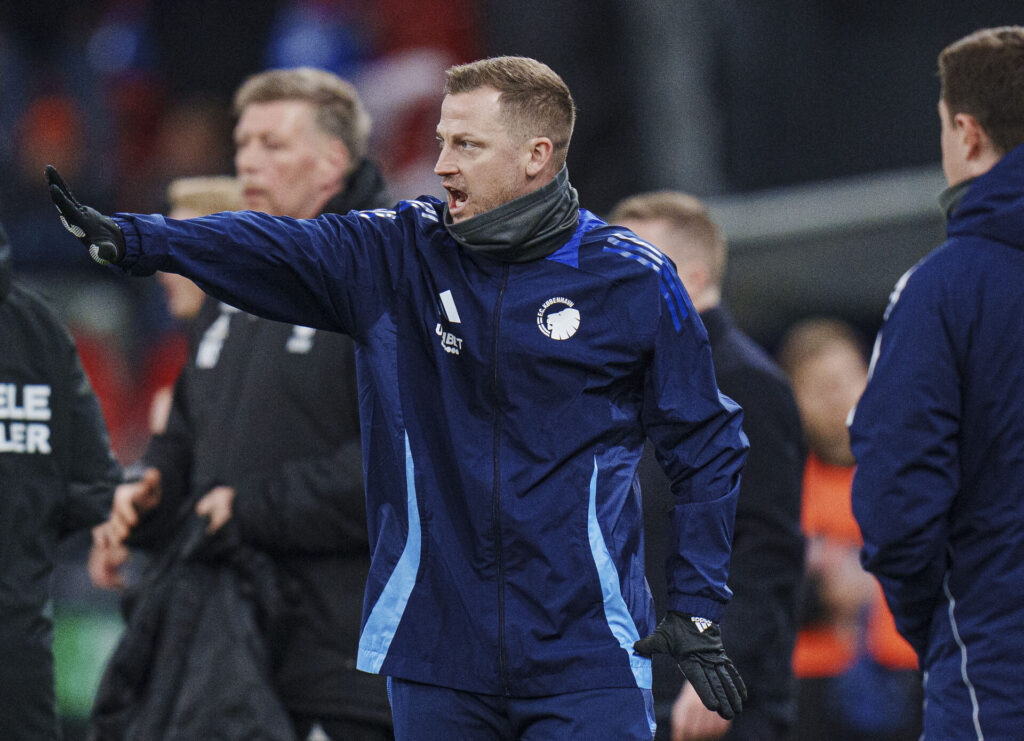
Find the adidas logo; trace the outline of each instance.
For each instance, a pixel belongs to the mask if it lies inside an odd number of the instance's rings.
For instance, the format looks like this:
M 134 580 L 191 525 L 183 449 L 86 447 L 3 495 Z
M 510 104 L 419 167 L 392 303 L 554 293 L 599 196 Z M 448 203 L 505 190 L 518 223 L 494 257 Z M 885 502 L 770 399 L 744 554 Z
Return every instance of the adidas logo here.
M 442 322 L 438 322 L 434 331 L 441 339 L 441 345 L 445 352 L 454 355 L 460 355 L 463 344 L 463 339 L 443 326 Z M 461 318 L 453 298 L 451 290 L 446 290 L 438 294 L 441 312 L 449 324 L 461 324 Z
M 452 295 L 451 290 L 445 290 L 438 295 L 440 299 L 443 312 L 448 321 L 455 324 L 461 323 L 461 319 Z
M 698 632 L 702 633 L 713 625 L 712 621 L 705 618 L 699 617 L 691 617 L 691 621 L 695 626 L 698 630 Z

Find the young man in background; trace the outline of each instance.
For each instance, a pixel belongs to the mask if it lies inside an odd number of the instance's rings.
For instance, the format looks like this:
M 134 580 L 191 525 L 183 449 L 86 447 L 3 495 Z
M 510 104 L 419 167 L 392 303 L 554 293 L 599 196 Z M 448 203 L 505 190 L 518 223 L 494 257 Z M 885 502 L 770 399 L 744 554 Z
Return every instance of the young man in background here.
M 917 652 L 925 678 L 924 737 L 929 738 L 1019 738 L 1024 686 L 1024 592 L 1018 587 L 1024 579 L 1024 274 L 1024 32 L 1024 26 L 982 29 L 946 47 L 939 57 L 942 164 L 950 188 L 941 197 L 948 216 L 947 241 L 905 274 L 895 286 L 873 353 L 869 380 L 849 428 L 857 469 L 853 483 L 853 511 L 864 536 L 863 563 L 879 579 L 899 630 Z

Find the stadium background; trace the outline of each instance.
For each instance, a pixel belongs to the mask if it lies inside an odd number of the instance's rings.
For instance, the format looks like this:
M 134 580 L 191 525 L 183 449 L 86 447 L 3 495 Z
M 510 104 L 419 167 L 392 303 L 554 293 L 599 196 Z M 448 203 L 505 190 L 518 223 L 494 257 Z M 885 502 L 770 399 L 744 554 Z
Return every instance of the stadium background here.
M 354 81 L 376 121 L 371 155 L 383 166 L 396 199 L 440 190 L 432 172 L 443 69 L 451 64 L 497 54 L 525 54 L 545 61 L 565 78 L 581 110 L 568 165 L 583 204 L 600 215 L 622 197 L 643 190 L 680 187 L 708 200 L 732 247 L 725 297 L 742 325 L 771 350 L 788 325 L 805 316 L 828 313 L 850 320 L 868 336 L 876 330 L 889 290 L 900 274 L 943 238 L 943 222 L 935 197 L 945 185 L 939 165 L 936 56 L 944 45 L 977 28 L 1021 22 L 1019 1 L 989 0 L 941 5 L 924 0 L 556 0 L 541 3 L 531 0 L 165 0 L 4 0 L 0 5 L 0 214 L 13 246 L 16 269 L 52 297 L 73 331 L 107 417 L 119 458 L 129 464 L 145 445 L 145 403 L 181 350 L 181 332 L 168 317 L 155 281 L 128 281 L 93 266 L 60 227 L 43 185 L 43 165 L 55 163 L 85 201 L 106 211 L 162 211 L 164 188 L 173 177 L 231 172 L 230 94 L 246 75 L 271 66 L 323 66 Z M 56 585 L 58 694 L 70 741 L 80 737 L 101 667 L 120 630 L 116 599 L 89 587 L 82 560 L 88 543 L 84 536 L 65 545 Z

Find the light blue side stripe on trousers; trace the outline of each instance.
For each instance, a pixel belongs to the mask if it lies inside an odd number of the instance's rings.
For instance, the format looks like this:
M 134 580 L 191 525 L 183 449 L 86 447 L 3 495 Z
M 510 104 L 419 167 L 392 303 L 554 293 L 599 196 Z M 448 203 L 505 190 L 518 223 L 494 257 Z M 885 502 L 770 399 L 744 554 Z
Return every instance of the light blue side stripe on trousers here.
M 408 535 L 402 554 L 371 612 L 360 636 L 357 660 L 357 669 L 378 674 L 387 655 L 415 583 L 421 556 L 421 533 L 414 475 L 414 466 L 408 434 L 405 438 L 408 525 Z

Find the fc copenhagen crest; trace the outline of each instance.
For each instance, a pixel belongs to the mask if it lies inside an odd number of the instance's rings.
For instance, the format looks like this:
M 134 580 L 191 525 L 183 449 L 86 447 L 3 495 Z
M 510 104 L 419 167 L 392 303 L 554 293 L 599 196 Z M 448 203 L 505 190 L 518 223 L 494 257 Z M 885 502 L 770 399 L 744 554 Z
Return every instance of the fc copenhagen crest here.
M 566 340 L 573 336 L 578 330 L 580 323 L 580 314 L 570 299 L 563 297 L 553 297 L 544 302 L 537 313 L 537 325 L 541 332 L 546 336 L 556 340 Z

